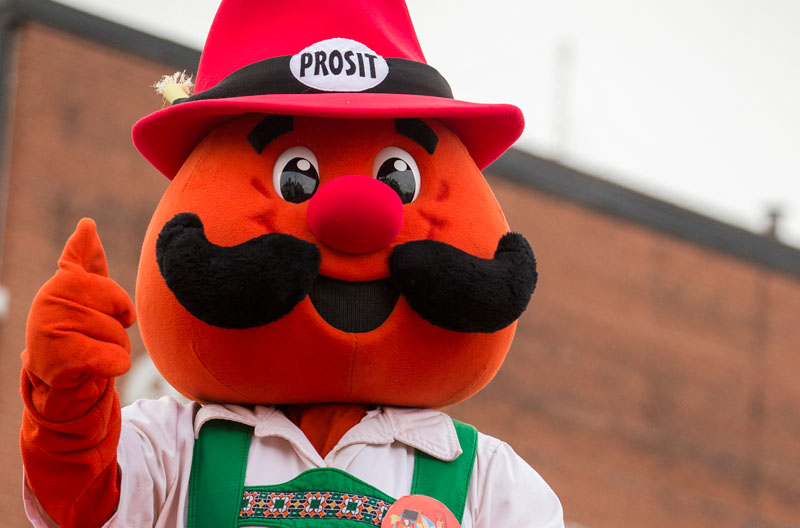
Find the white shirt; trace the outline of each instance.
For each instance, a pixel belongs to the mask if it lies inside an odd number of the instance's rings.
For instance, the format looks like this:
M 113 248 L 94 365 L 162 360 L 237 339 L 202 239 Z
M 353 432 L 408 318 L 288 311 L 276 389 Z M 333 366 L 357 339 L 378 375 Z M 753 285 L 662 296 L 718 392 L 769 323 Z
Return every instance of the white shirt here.
M 281 412 L 271 407 L 250 408 L 234 405 L 212 405 L 182 404 L 166 396 L 158 400 L 140 400 L 122 410 L 123 421 L 117 461 L 122 470 L 120 505 L 105 526 L 111 528 L 173 528 L 186 526 L 188 488 L 194 442 L 203 423 L 220 418 L 254 426 L 254 434 L 250 447 L 245 486 L 272 485 L 289 481 L 308 469 L 328 467 L 341 469 L 396 498 L 410 494 L 414 466 L 414 450 L 418 449 L 434 457 L 448 461 L 455 459 L 462 452 L 455 429 L 447 414 L 428 409 L 380 408 L 368 412 L 362 421 L 349 430 L 323 460 L 302 432 Z M 492 437 L 479 433 L 476 458 L 461 528 L 492 528 L 500 526 L 519 528 L 563 528 L 563 514 L 559 500 L 543 479 L 506 444 Z M 26 486 L 24 494 L 26 512 L 34 527 L 55 527 Z

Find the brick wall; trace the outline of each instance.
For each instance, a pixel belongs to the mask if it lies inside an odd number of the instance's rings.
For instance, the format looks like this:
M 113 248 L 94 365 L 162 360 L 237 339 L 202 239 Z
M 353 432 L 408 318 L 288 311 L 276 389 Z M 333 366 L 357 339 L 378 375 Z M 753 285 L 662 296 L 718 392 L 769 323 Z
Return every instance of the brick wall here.
M 133 295 L 140 245 L 151 214 L 167 182 L 148 165 L 133 148 L 129 130 L 136 119 L 160 106 L 159 97 L 148 87 L 168 70 L 164 67 L 37 24 L 26 24 L 17 32 L 14 62 L 16 67 L 9 141 L 8 184 L 1 280 L 11 293 L 11 311 L 0 325 L 0 421 L 0 465 L 5 469 L 0 476 L 0 518 L 4 527 L 29 526 L 21 511 L 21 465 L 18 452 L 18 436 L 21 408 L 19 396 L 19 354 L 24 347 L 24 329 L 28 309 L 36 291 L 55 270 L 62 246 L 81 216 L 94 217 L 105 246 L 112 275 Z M 143 349 L 135 327 L 130 333 L 136 353 Z
M 513 228 L 530 238 L 540 262 L 541 281 L 504 368 L 484 392 L 452 410 L 453 414 L 511 443 L 546 478 L 563 499 L 567 520 L 592 528 L 627 526 L 737 526 L 784 527 L 800 525 L 800 385 L 793 380 L 800 368 L 799 345 L 800 279 L 766 270 L 490 177 Z M 21 404 L 17 395 L 19 360 L 27 311 L 36 289 L 51 275 L 62 246 L 80 216 L 94 216 L 107 251 L 112 275 L 132 294 L 140 244 L 148 219 L 166 183 L 132 148 L 128 132 L 133 122 L 160 104 L 147 86 L 170 69 L 33 23 L 18 32 L 15 90 L 1 282 L 11 290 L 11 313 L 0 325 L 0 464 L 7 468 L 0 477 L 0 519 L 11 528 L 28 526 L 21 513 L 19 456 L 16 448 Z M 135 354 L 143 349 L 135 327 L 131 333 Z
M 550 197 L 540 195 L 496 178 L 489 178 L 513 229 L 528 236 L 540 261 L 540 284 L 521 322 L 514 345 L 500 374 L 482 393 L 452 410 L 454 414 L 509 442 L 545 477 L 562 499 L 567 519 L 589 527 L 784 527 L 800 525 L 800 365 L 800 278 L 773 272 Z

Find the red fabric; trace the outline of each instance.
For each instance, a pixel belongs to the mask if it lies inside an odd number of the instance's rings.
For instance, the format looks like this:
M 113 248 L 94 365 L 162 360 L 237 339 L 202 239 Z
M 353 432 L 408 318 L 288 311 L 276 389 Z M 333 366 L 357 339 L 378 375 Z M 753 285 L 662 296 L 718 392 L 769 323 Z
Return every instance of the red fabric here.
M 355 404 L 320 404 L 316 405 L 303 405 L 287 406 L 283 409 L 288 418 L 300 428 L 323 459 L 336 445 L 346 432 L 362 420 L 369 408 L 368 406 Z
M 235 117 L 251 113 L 344 118 L 436 118 L 458 135 L 479 169 L 483 169 L 496 159 L 518 139 L 525 125 L 521 111 L 515 106 L 504 104 L 480 104 L 430 96 L 369 93 L 319 93 L 315 94 L 289 94 L 249 96 L 215 100 L 201 100 L 174 105 L 142 118 L 133 126 L 133 141 L 140 153 L 157 169 L 170 179 L 174 177 L 194 148 L 212 129 Z
M 382 57 L 398 57 L 425 63 L 406 5 L 403 0 L 306 0 L 300 2 L 287 2 L 283 0 L 224 0 L 218 10 L 207 38 L 198 71 L 196 83 L 197 91 L 202 91 L 215 85 L 230 73 L 256 61 L 271 57 L 296 54 L 311 44 L 331 38 L 348 38 L 365 44 Z
M 113 514 L 119 501 L 119 478 L 116 454 L 121 422 L 119 401 L 113 379 L 128 370 L 130 345 L 125 329 L 134 323 L 135 317 L 133 304 L 123 289 L 109 279 L 105 256 L 92 220 L 83 219 L 66 245 L 58 264 L 59 270 L 41 289 L 35 299 L 28 319 L 21 384 L 24 406 L 21 436 L 21 450 L 28 484 L 47 513 L 63 528 L 102 526 Z
M 523 130 L 524 122 L 520 110 L 514 106 L 501 104 L 478 104 L 431 96 L 371 93 L 316 93 L 263 95 L 185 102 L 156 112 L 140 120 L 133 128 L 134 143 L 144 157 L 171 180 L 195 146 L 214 128 L 229 119 L 249 113 L 263 113 L 326 117 L 367 118 L 438 118 L 460 137 L 480 169 L 484 168 L 514 143 Z M 425 60 L 403 0 L 306 0 L 301 3 L 278 0 L 224 0 L 213 22 L 202 54 L 196 82 L 196 92 L 201 92 L 218 84 L 225 76 L 247 65 L 272 57 L 296 54 L 314 43 L 331 38 L 348 38 L 360 42 L 385 58 L 400 58 L 421 62 Z
M 396 237 L 402 228 L 403 220 L 403 204 L 398 194 L 387 185 L 372 177 L 361 175 L 347 175 L 338 178 L 319 188 L 308 203 L 308 224 L 311 231 L 320 241 L 334 249 L 348 253 L 370 253 L 388 246 Z

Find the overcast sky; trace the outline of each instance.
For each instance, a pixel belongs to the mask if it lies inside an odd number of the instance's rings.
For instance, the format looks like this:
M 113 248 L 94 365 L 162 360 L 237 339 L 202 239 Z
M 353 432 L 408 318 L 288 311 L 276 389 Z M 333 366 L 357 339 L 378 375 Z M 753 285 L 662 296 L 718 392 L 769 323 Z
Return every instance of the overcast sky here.
M 480 102 L 510 102 L 524 109 L 528 128 L 517 146 L 561 161 L 633 188 L 751 230 L 764 231 L 769 207 L 780 207 L 784 214 L 779 233 L 784 242 L 800 246 L 800 0 L 531 0 L 407 0 L 427 60 L 447 78 L 457 98 Z M 104 0 L 59 0 L 64 3 L 200 49 L 219 0 L 138 0 L 129 3 Z

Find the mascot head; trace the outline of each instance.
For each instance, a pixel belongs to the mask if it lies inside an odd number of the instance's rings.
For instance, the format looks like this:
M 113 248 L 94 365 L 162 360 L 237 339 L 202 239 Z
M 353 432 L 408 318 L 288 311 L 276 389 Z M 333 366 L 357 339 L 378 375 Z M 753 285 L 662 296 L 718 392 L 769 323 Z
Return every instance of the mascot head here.
M 403 0 L 308 1 L 301 3 L 261 0 L 225 0 L 218 11 L 203 52 L 194 95 L 178 98 L 173 105 L 141 120 L 134 129 L 134 143 L 150 162 L 172 180 L 152 219 L 143 246 L 136 294 L 141 331 L 150 355 L 165 378 L 183 394 L 197 401 L 264 404 L 340 402 L 434 407 L 459 402 L 482 388 L 498 370 L 510 345 L 517 319 L 528 304 L 536 279 L 533 253 L 521 235 L 510 233 L 503 215 L 480 171 L 518 138 L 524 122 L 514 106 L 474 104 L 455 100 L 445 79 L 425 62 Z

